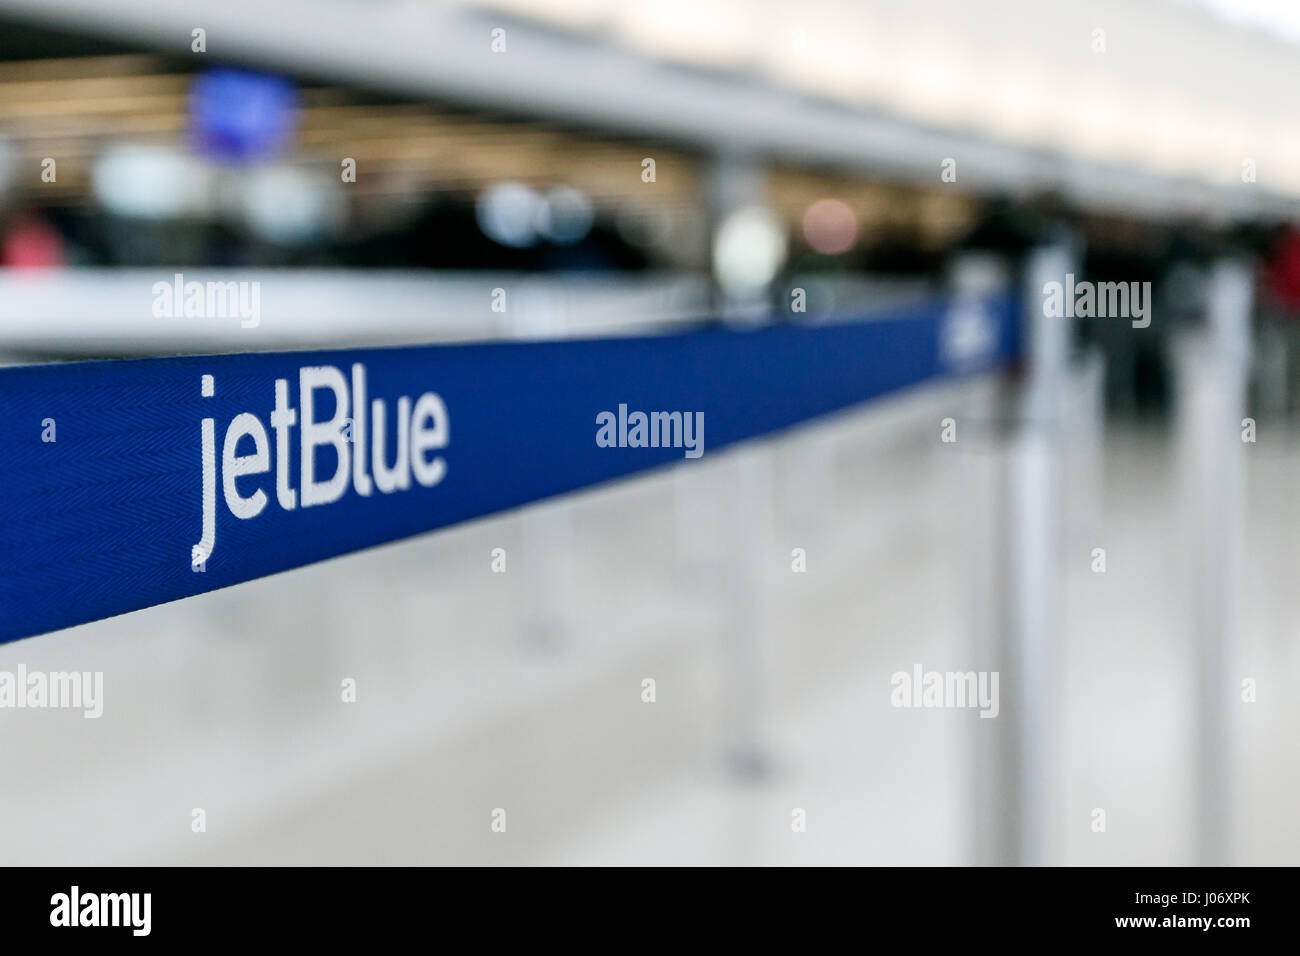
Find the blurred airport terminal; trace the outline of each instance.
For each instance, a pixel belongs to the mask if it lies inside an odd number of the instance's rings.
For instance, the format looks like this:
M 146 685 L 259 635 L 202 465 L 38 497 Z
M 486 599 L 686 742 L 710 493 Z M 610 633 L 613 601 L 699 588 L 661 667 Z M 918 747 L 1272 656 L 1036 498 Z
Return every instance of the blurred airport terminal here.
M 104 672 L 104 714 L 0 710 L 0 864 L 1300 864 L 1300 844 L 1300 258 L 1300 6 L 1241 0 L 0 0 L 0 363 L 493 340 L 665 334 L 705 326 L 848 322 L 906 303 L 1008 292 L 1022 304 L 1026 354 L 1009 370 L 924 384 L 703 458 L 321 564 L 0 647 L 0 667 Z M 1001 712 L 899 706 L 896 674 L 1001 671 Z M 184 318 L 154 288 L 190 280 L 258 283 L 256 315 Z M 1082 286 L 1126 291 L 1124 314 L 1076 307 Z

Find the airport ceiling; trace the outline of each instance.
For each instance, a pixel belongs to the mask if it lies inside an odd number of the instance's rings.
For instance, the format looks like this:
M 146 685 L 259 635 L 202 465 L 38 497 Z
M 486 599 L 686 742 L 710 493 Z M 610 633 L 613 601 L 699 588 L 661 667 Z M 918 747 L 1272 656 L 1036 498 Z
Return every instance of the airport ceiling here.
M 713 0 L 527 0 L 385 0 L 168 0 L 0 0 L 0 16 L 74 33 L 81 53 L 143 48 L 170 58 L 188 58 L 191 29 L 205 28 L 211 52 L 221 57 L 367 89 L 546 122 L 563 122 L 618 137 L 673 143 L 683 150 L 748 154 L 878 176 L 937 183 L 944 158 L 957 158 L 963 190 L 979 195 L 1055 192 L 1085 209 L 1151 216 L 1194 215 L 1214 221 L 1295 214 L 1300 207 L 1300 131 L 1289 95 L 1300 66 L 1294 47 L 1253 27 L 1226 24 L 1202 9 L 1175 0 L 1079 5 L 997 0 L 979 4 L 926 0 L 907 4 Z M 0 31 L 0 57 L 34 54 L 54 41 L 10 30 Z M 1242 183 L 1241 164 L 1249 158 L 1258 169 L 1257 182 Z M 490 50 L 494 29 L 505 29 L 506 55 Z

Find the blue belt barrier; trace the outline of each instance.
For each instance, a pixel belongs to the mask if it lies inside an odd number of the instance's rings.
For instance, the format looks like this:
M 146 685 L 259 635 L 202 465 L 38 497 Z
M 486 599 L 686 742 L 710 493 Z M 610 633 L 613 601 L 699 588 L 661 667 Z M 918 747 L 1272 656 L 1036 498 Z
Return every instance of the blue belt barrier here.
M 507 509 L 675 461 L 687 467 L 702 454 L 936 377 L 988 370 L 1014 356 L 1018 345 L 1016 309 L 1010 297 L 974 303 L 928 302 L 846 324 L 765 326 L 751 331 L 717 328 L 651 337 L 244 354 L 40 365 L 0 369 L 0 643 L 183 598 Z

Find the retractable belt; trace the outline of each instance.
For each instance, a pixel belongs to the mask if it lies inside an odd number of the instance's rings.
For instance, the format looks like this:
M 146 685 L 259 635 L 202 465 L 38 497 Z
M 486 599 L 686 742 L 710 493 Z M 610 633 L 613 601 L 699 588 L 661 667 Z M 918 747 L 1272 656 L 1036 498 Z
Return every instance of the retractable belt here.
M 1015 309 L 1010 299 L 928 302 L 848 323 L 706 330 L 650 337 L 243 354 L 44 365 L 0 369 L 0 643 L 182 598 L 471 519 L 672 462 L 688 466 L 710 451 L 934 378 L 988 370 L 1012 357 L 1018 345 Z

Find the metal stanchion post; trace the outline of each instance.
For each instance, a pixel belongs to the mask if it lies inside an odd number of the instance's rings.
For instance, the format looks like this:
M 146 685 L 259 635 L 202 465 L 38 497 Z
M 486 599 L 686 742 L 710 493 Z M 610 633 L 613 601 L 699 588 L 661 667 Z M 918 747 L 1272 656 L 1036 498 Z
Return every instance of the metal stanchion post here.
M 768 557 L 773 557 L 770 531 L 773 521 L 771 494 L 774 486 L 773 450 L 765 442 L 732 451 L 736 462 L 734 486 L 724 489 L 728 500 L 719 503 L 727 512 L 724 569 L 727 586 L 723 642 L 720 648 L 724 699 L 724 759 L 728 770 L 743 779 L 762 777 L 770 763 L 761 733 L 760 688 L 762 679 L 761 604 L 765 591 L 762 581 Z M 751 260 L 767 258 L 767 239 L 754 234 L 755 245 L 731 250 L 723 262 L 715 246 L 715 271 L 722 291 L 719 300 L 721 314 L 727 322 L 756 327 L 772 320 L 767 288 L 780 263 L 775 260 L 758 264 Z M 741 210 L 765 208 L 766 169 L 751 156 L 721 155 L 715 158 L 709 179 L 708 204 L 714 218 L 715 239 L 720 239 L 731 216 Z M 741 270 L 733 257 L 742 254 L 749 260 Z M 774 273 L 765 277 L 756 272 L 768 265 Z M 725 269 L 738 274 L 723 275 Z
M 1226 259 L 1214 265 L 1208 290 L 1208 335 L 1182 342 L 1179 353 L 1182 470 L 1191 559 L 1189 586 L 1193 619 L 1189 622 L 1195 639 L 1195 779 L 1198 862 L 1203 865 L 1231 864 L 1235 813 L 1233 737 L 1237 680 L 1234 662 L 1241 575 L 1243 513 L 1243 446 L 1240 439 L 1249 355 L 1249 321 L 1252 304 L 1252 275 L 1246 263 Z
M 1059 629 L 1057 619 L 1057 517 L 1059 498 L 1059 437 L 1070 340 L 1070 318 L 1045 315 L 1043 291 L 1047 282 L 1063 282 L 1075 259 L 1071 245 L 1065 241 L 1033 250 L 1026 265 L 1023 301 L 1027 377 L 1017 397 L 1013 430 L 1004 443 L 994 513 L 997 517 L 995 550 L 999 557 L 991 599 L 982 603 L 994 619 L 976 635 L 981 662 L 1000 672 L 1001 706 L 995 728 L 979 728 L 975 763 L 976 831 L 974 841 L 976 861 L 985 864 L 1043 865 L 1055 859 L 1059 793 Z
M 523 611 L 521 639 L 529 650 L 545 655 L 560 652 L 567 643 L 571 643 L 574 620 L 568 609 L 577 581 L 574 551 L 576 538 L 573 504 L 568 501 L 548 501 L 530 505 L 518 515 L 523 556 Z M 523 284 L 510 292 L 515 296 L 506 313 L 505 330 L 514 339 L 556 338 L 565 333 L 566 319 L 563 303 L 549 295 L 545 286 Z
M 727 525 L 731 540 L 726 561 L 727 599 L 730 603 L 723 650 L 726 679 L 724 755 L 729 772 L 743 779 L 757 779 L 768 771 L 770 759 L 762 730 L 763 659 L 760 628 L 763 620 L 765 559 L 773 554 L 769 531 L 772 517 L 771 449 L 762 443 L 734 451 L 734 485 L 728 489 L 730 504 Z

